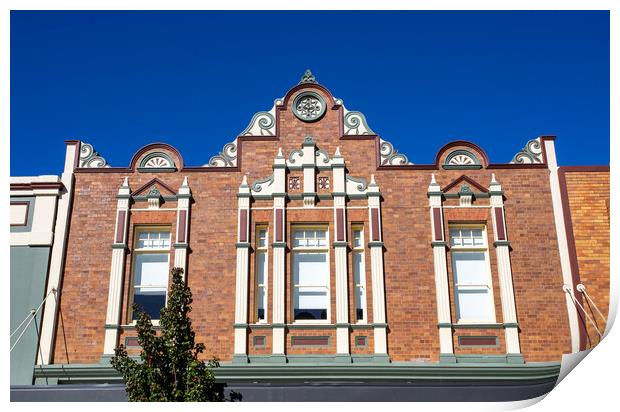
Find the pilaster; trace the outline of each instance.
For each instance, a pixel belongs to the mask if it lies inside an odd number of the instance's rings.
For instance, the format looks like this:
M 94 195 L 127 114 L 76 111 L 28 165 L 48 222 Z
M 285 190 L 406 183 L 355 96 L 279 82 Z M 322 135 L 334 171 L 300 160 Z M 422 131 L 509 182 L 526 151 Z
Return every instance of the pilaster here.
M 123 281 L 124 277 L 125 258 L 127 250 L 127 235 L 130 195 L 131 191 L 126 177 L 118 191 L 117 202 L 117 208 L 114 241 L 112 247 L 112 259 L 110 272 L 108 302 L 106 316 L 104 346 L 103 357 L 109 357 L 114 355 L 114 350 L 118 343 L 118 338 L 120 323 Z
M 250 189 L 247 183 L 247 177 L 244 175 L 243 179 L 238 191 L 238 232 L 236 254 L 237 252 L 235 307 L 235 330 L 234 353 L 234 358 L 237 362 L 242 359 L 247 361 L 247 337 L 248 303 L 249 244 Z
M 337 355 L 350 356 L 349 341 L 348 312 L 348 290 L 347 267 L 347 230 L 345 188 L 344 160 L 337 149 L 333 160 L 334 210 L 334 239 L 336 294 Z
M 285 267 L 286 233 L 285 200 L 286 192 L 285 177 L 286 161 L 280 148 L 273 165 L 274 176 L 273 215 L 274 222 L 273 227 L 273 241 L 272 245 L 273 255 L 273 291 L 272 314 L 272 351 L 274 355 L 279 356 L 284 360 L 285 352 L 285 333 L 284 329 L 285 319 Z
M 387 353 L 387 329 L 385 303 L 384 269 L 383 260 L 383 250 L 380 203 L 380 191 L 373 174 L 367 190 L 369 212 L 370 232 L 370 240 L 369 244 L 371 259 L 371 276 L 373 307 L 373 314 L 375 357 L 379 360 L 388 360 Z
M 186 278 L 187 253 L 190 224 L 190 213 L 191 191 L 188 184 L 188 179 L 186 175 L 177 193 L 177 221 L 176 242 L 174 245 L 175 252 L 174 257 L 174 266 L 183 269 L 183 274 L 185 280 Z
M 503 194 L 501 186 L 493 173 L 489 191 L 491 208 L 491 212 L 493 224 L 499 282 L 502 308 L 503 320 L 505 327 L 506 348 L 509 355 L 520 354 L 520 346 L 519 342 L 515 300 L 507 234 L 505 220 L 503 201 Z
M 439 328 L 440 352 L 440 361 L 446 363 L 456 363 L 454 352 L 452 338 L 451 317 L 449 293 L 447 268 L 446 257 L 446 243 L 444 233 L 444 227 L 442 205 L 442 193 L 440 187 L 437 183 L 433 173 L 428 190 L 432 242 L 436 290 L 437 313 Z
M 316 159 L 315 154 L 316 146 L 312 136 L 307 136 L 302 144 L 302 149 L 303 187 L 303 201 L 304 207 L 315 207 L 316 191 L 315 185 L 316 165 Z

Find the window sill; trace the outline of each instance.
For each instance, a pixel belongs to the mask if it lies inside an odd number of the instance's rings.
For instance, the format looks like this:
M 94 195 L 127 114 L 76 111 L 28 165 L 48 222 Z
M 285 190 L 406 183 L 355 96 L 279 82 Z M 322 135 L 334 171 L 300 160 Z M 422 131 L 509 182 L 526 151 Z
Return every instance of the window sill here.
M 296 321 L 292 321 L 294 322 L 290 324 L 292 325 L 321 325 L 330 324 L 332 323 L 328 320 L 300 320 Z
M 133 330 L 137 328 L 137 323 L 135 322 L 131 322 L 133 323 L 122 325 L 119 326 L 123 329 L 132 330 Z M 154 321 L 152 321 L 152 324 L 153 328 L 157 329 L 161 329 L 161 327 L 158 319 Z
M 452 328 L 460 328 L 465 329 L 469 328 L 486 329 L 499 329 L 503 328 L 503 323 L 498 323 L 491 321 L 481 321 L 479 322 L 459 322 L 452 324 Z

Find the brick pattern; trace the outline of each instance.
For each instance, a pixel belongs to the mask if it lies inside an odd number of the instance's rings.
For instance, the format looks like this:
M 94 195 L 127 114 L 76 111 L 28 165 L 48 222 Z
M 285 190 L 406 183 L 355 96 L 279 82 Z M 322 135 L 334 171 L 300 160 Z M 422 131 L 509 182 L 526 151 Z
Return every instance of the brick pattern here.
M 492 170 L 376 170 L 376 142 L 368 137 L 339 139 L 339 113 L 329 108 L 321 121 L 306 124 L 295 118 L 289 108 L 280 113 L 280 140 L 249 140 L 242 142 L 241 171 L 208 172 L 190 171 L 171 173 L 77 173 L 54 358 L 55 363 L 98 363 L 102 351 L 111 255 L 110 245 L 113 241 L 117 188 L 127 174 L 131 188 L 138 188 L 156 176 L 172 188 L 178 188 L 187 174 L 194 199 L 191 210 L 187 278 L 194 297 L 192 316 L 197 341 L 206 343 L 205 358 L 215 356 L 229 362 L 233 354 L 237 215 L 237 191 L 243 175 L 248 174 L 248 183 L 271 174 L 273 161 L 279 146 L 285 154 L 300 147 L 307 134 L 313 136 L 318 146 L 332 155 L 339 146 L 350 176 L 368 179 L 373 172 L 383 196 L 381 207 L 388 334 L 388 353 L 393 361 L 438 361 L 439 349 L 430 217 L 426 192 L 433 172 L 442 187 L 464 174 L 488 188 Z M 521 345 L 526 361 L 559 361 L 562 354 L 570 351 L 570 342 L 547 169 L 494 169 L 505 193 L 507 235 L 512 245 L 511 257 Z M 309 329 L 287 331 L 287 353 L 335 354 L 335 330 Z M 330 225 L 330 242 L 334 239 L 332 201 L 322 200 L 316 204 L 330 209 L 286 210 L 287 240 L 291 224 L 314 222 Z M 292 335 L 330 335 L 330 348 L 299 349 L 289 347 Z M 352 353 L 373 353 L 373 330 L 356 329 L 350 333 Z M 352 222 L 364 223 L 366 243 L 370 240 L 367 209 L 348 209 L 347 229 Z M 250 210 L 250 225 L 253 231 L 256 223 L 268 223 L 272 242 L 272 210 Z M 286 253 L 286 323 L 292 320 L 290 282 L 291 254 Z M 249 335 L 266 335 L 266 348 L 253 348 L 249 339 L 249 354 L 271 353 L 271 330 L 251 329 Z M 370 270 L 370 252 L 366 250 L 366 265 L 368 321 L 372 322 L 372 292 Z M 498 322 L 501 317 L 495 257 L 491 246 L 490 256 Z M 331 249 L 331 319 L 335 323 L 335 258 Z M 254 265 L 250 254 L 249 322 L 253 322 Z M 152 223 L 174 224 L 174 212 L 153 212 Z M 349 321 L 355 320 L 351 262 L 349 257 Z M 353 340 L 356 335 L 369 336 L 368 349 L 356 349 Z M 147 218 L 148 212 L 130 214 L 130 224 Z M 125 299 L 127 294 L 131 261 L 130 254 L 126 260 Z M 269 200 L 255 200 L 251 207 L 270 207 L 274 203 Z M 270 274 L 268 320 L 271 324 L 272 279 Z M 475 217 L 487 222 L 491 237 L 490 212 L 485 208 L 484 216 Z M 355 199 L 348 202 L 348 206 L 367 206 L 367 201 Z M 302 201 L 291 200 L 286 207 L 302 207 Z M 498 353 L 496 348 L 484 348 L 479 353 Z M 273 252 L 269 247 L 269 267 L 271 273 Z M 428 154 L 412 161 L 431 159 L 433 155 Z M 468 213 L 463 219 L 473 219 Z
M 610 179 L 609 172 L 574 171 L 566 171 L 565 177 L 577 257 L 578 266 L 581 283 L 586 286 L 586 291 L 604 316 L 608 317 L 610 286 L 610 225 L 608 204 L 610 196 Z M 591 323 L 586 319 L 580 319 L 587 327 L 587 340 L 586 345 L 589 349 L 599 343 L 600 337 Z M 603 332 L 606 327 L 605 322 L 583 296 L 583 304 L 586 312 L 596 323 L 599 330 Z

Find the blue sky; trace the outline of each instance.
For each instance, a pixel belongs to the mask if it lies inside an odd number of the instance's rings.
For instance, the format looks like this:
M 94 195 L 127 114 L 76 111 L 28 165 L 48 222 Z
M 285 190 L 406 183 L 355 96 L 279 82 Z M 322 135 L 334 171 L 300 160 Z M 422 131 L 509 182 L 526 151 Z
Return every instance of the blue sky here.
M 60 174 L 64 159 L 64 139 L 80 139 L 90 143 L 114 166 L 126 166 L 139 147 L 160 140 L 180 149 L 187 165 L 202 165 L 246 127 L 254 112 L 271 108 L 274 99 L 283 96 L 307 68 L 350 109 L 364 112 L 371 127 L 415 163 L 431 163 L 440 147 L 451 140 L 466 139 L 484 147 L 492 162 L 508 162 L 530 139 L 543 134 L 555 134 L 559 164 L 568 165 L 609 164 L 609 12 L 350 12 L 176 12 L 11 12 L 11 175 Z

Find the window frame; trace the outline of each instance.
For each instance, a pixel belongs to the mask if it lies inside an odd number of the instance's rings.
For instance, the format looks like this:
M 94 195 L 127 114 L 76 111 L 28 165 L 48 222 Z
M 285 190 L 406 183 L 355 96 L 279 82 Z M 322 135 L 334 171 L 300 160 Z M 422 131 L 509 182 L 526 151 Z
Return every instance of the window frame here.
M 457 324 L 494 324 L 497 322 L 496 311 L 496 306 L 494 298 L 493 283 L 488 242 L 488 238 L 487 225 L 482 223 L 457 223 L 455 224 L 448 224 L 448 239 L 451 255 L 452 281 L 454 289 L 455 314 L 457 318 Z M 465 284 L 461 285 L 457 284 L 457 273 L 454 253 L 466 253 L 469 252 L 481 252 L 484 254 L 487 284 Z M 459 305 L 459 290 L 479 290 L 484 287 L 488 288 L 489 312 L 489 317 L 485 319 L 461 319 L 459 315 L 460 314 Z M 454 229 L 481 229 L 483 245 L 473 245 L 469 246 L 457 245 L 453 245 L 451 231 Z
M 268 279 L 269 269 L 269 229 L 267 224 L 260 224 L 255 226 L 255 236 L 254 283 L 254 314 L 255 324 L 268 324 L 268 304 L 269 300 L 268 295 L 268 289 L 269 283 Z M 265 265 L 263 276 L 263 284 L 258 284 L 259 255 L 265 255 Z M 258 294 L 258 290 L 262 287 L 264 291 L 263 298 L 263 319 L 259 319 L 258 314 L 259 303 Z M 265 232 L 265 245 L 261 246 L 259 241 L 260 239 L 258 235 L 263 229 Z
M 137 256 L 144 255 L 163 254 L 167 255 L 167 263 L 168 267 L 166 279 L 166 289 L 164 307 L 167 305 L 170 279 L 170 253 L 172 249 L 172 228 L 168 225 L 147 225 L 149 226 L 136 225 L 133 229 L 133 241 L 131 269 L 131 280 L 129 286 L 129 290 L 127 314 L 128 325 L 136 325 L 137 321 L 133 319 L 133 305 L 135 297 L 135 283 Z M 138 248 L 139 238 L 139 234 L 146 232 L 167 232 L 170 234 L 169 245 L 167 248 Z M 153 326 L 159 326 L 160 319 L 151 319 Z
M 330 233 L 328 224 L 294 224 L 290 226 L 291 255 L 290 253 L 291 277 L 290 275 L 291 301 L 290 310 L 292 323 L 297 324 L 331 324 L 331 278 Z M 326 319 L 295 319 L 295 297 L 296 290 L 300 285 L 294 284 L 295 274 L 295 253 L 324 253 L 326 257 L 327 277 L 328 281 L 325 287 L 327 292 L 327 302 Z M 295 246 L 295 237 L 294 235 L 296 231 L 304 231 L 307 230 L 320 230 L 325 232 L 326 240 L 324 247 L 303 247 Z M 322 287 L 324 286 L 306 285 L 301 285 L 308 287 Z
M 365 256 L 366 249 L 365 244 L 365 236 L 363 223 L 351 223 L 351 264 L 354 292 L 355 323 L 360 324 L 368 324 L 368 309 L 367 304 L 368 298 L 366 269 Z M 358 287 L 363 291 L 363 298 L 360 303 L 363 314 L 362 319 L 357 320 L 357 299 Z M 356 283 L 355 264 L 355 255 L 361 255 L 360 284 Z M 355 245 L 355 231 L 359 231 L 361 235 L 361 244 L 358 246 Z

